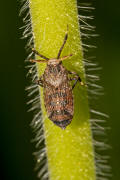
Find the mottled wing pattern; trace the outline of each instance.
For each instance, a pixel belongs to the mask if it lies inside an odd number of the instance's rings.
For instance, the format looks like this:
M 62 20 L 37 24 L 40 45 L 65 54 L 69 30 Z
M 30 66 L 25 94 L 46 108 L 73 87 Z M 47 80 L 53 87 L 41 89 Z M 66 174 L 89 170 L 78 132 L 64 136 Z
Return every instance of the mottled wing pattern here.
M 46 109 L 49 119 L 53 121 L 56 125 L 61 126 L 63 128 L 65 128 L 71 121 L 73 117 L 73 100 L 72 89 L 68 82 L 64 82 L 57 88 L 49 86 L 49 85 L 44 88 L 44 100 Z

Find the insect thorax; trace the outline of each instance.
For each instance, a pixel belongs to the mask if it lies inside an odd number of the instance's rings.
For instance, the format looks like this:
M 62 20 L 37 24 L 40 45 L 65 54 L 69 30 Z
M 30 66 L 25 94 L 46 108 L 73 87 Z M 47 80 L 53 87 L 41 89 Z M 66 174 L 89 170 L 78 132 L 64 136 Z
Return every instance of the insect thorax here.
M 52 86 L 57 87 L 59 86 L 66 81 L 68 81 L 68 74 L 67 70 L 63 67 L 62 62 L 61 64 L 53 65 L 47 65 L 43 76 L 44 80 L 45 87 L 47 83 L 48 84 Z

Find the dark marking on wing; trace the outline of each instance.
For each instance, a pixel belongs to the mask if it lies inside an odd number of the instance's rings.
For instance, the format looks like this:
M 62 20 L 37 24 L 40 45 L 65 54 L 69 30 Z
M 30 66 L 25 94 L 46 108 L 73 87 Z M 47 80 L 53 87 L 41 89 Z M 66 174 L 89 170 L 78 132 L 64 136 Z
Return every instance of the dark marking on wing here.
M 53 112 L 49 115 L 49 119 L 53 119 L 52 118 L 54 114 L 54 111 L 51 111 Z
M 52 93 L 52 97 L 56 98 L 57 97 L 66 97 L 67 96 L 66 93 L 59 91 L 61 92 L 57 92 L 53 94 Z
M 53 121 L 54 123 L 55 124 L 63 129 L 65 129 L 67 125 L 71 123 L 71 120 L 67 119 L 68 120 L 58 121 Z

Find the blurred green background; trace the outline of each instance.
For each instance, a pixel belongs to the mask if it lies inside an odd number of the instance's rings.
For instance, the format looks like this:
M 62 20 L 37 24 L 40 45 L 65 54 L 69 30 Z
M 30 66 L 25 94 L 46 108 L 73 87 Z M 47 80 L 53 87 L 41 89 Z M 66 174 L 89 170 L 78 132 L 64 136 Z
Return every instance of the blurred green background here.
M 19 1 L 13 0 L 11 1 L 1 1 L 0 10 L 1 25 L 0 26 L 0 51 L 1 49 L 0 58 L 0 127 L 0 166 L 1 164 L 0 173 L 0 180 L 27 180 L 37 180 L 35 171 L 33 171 L 34 167 L 34 159 L 32 155 L 33 151 L 35 151 L 34 145 L 30 143 L 33 134 L 29 125 L 32 119 L 33 113 L 27 113 L 28 107 L 27 109 L 26 102 L 27 98 L 25 90 L 24 90 L 27 83 L 25 75 L 26 71 L 24 67 L 24 60 L 26 57 L 26 52 L 24 48 L 27 41 L 20 39 L 22 35 L 19 29 L 22 25 L 22 19 L 18 17 L 19 8 Z M 112 129 L 108 132 L 108 143 L 113 147 L 107 151 L 107 154 L 111 156 L 109 163 L 111 166 L 113 175 L 109 180 L 120 180 L 120 132 L 119 128 L 120 124 L 120 94 L 120 84 L 119 80 L 120 76 L 120 0 L 113 0 L 89 0 L 86 2 L 91 2 L 96 9 L 92 12 L 95 17 L 92 23 L 96 26 L 96 33 L 101 35 L 95 39 L 97 47 L 94 51 L 94 55 L 95 54 L 99 63 L 103 68 L 100 75 L 101 79 L 100 85 L 101 83 L 105 90 L 105 95 L 101 97 L 99 103 L 99 107 L 102 112 L 106 112 L 110 117 L 107 121 L 107 126 Z M 84 0 L 80 0 L 80 2 L 84 2 Z

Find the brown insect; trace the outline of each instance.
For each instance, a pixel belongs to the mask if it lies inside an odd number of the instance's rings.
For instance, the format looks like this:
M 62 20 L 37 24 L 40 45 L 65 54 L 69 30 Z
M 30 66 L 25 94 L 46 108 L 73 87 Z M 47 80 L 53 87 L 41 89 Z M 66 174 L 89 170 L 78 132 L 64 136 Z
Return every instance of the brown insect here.
M 73 95 L 72 91 L 78 80 L 82 86 L 83 85 L 83 81 L 82 83 L 81 79 L 76 73 L 68 71 L 64 66 L 63 67 L 62 61 L 73 55 L 71 54 L 60 58 L 61 53 L 63 49 L 68 37 L 68 33 L 66 33 L 64 39 L 63 43 L 58 53 L 57 58 L 50 59 L 42 55 L 34 49 L 31 50 L 37 55 L 44 59 L 45 60 L 29 60 L 32 62 L 47 63 L 46 69 L 45 70 L 43 74 L 37 82 L 38 84 L 44 88 L 44 101 L 47 114 L 50 120 L 55 124 L 63 129 L 65 129 L 67 125 L 69 125 L 71 122 L 73 117 L 74 111 L 74 106 Z M 72 74 L 75 76 L 72 78 L 71 78 L 67 75 Z M 69 83 L 74 80 L 75 80 L 74 84 L 72 85 Z

